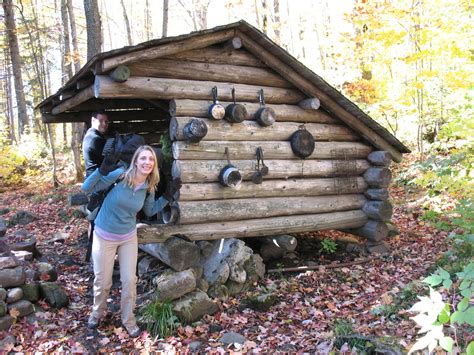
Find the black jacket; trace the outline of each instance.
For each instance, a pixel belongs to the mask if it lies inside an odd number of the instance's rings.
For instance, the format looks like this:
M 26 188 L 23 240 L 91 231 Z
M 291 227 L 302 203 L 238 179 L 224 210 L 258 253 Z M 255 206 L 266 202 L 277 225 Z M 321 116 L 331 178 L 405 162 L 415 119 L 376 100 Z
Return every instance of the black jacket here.
M 103 158 L 102 152 L 106 141 L 106 138 L 97 129 L 93 128 L 89 128 L 84 136 L 82 148 L 83 150 L 83 156 L 85 161 L 86 173 L 86 178 L 91 174 L 102 164 Z

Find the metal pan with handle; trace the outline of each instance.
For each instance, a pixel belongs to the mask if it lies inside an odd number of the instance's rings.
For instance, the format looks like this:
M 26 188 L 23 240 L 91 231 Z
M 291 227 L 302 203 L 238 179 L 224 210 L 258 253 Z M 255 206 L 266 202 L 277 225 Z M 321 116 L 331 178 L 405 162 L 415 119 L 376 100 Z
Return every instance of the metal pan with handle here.
M 260 125 L 265 127 L 270 126 L 274 123 L 276 119 L 276 114 L 275 112 L 272 108 L 266 107 L 265 108 L 264 93 L 263 89 L 259 89 L 259 98 L 260 106 L 261 106 L 255 114 L 256 120 Z
M 247 119 L 248 117 L 248 113 L 244 105 L 238 104 L 236 102 L 235 92 L 235 88 L 232 88 L 232 93 L 233 103 L 230 104 L 226 107 L 225 112 L 225 119 L 232 123 L 239 123 Z
M 233 165 L 232 165 L 230 161 L 228 148 L 226 146 L 225 151 L 227 161 L 227 165 L 222 168 L 219 175 L 219 181 L 223 186 L 228 187 L 235 189 L 239 188 L 242 181 L 242 177 L 240 171 Z
M 212 88 L 213 104 L 209 107 L 208 112 L 208 116 L 213 119 L 217 120 L 221 120 L 225 115 L 225 110 L 224 106 L 219 103 L 217 92 L 217 87 L 215 86 Z

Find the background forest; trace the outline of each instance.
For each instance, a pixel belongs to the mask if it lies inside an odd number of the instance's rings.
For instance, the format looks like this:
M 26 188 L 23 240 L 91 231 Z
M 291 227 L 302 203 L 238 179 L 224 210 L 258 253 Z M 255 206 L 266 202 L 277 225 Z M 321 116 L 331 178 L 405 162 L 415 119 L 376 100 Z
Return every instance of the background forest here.
M 474 350 L 471 332 L 463 329 L 464 341 L 456 338 L 456 325 L 472 325 L 474 287 L 474 249 L 474 107 L 474 36 L 473 25 L 474 4 L 469 0 L 337 0 L 15 0 L 2 0 L 0 71 L 0 193 L 37 181 L 57 185 L 81 182 L 84 174 L 80 149 L 84 128 L 82 123 L 45 125 L 35 106 L 61 88 L 94 54 L 162 37 L 174 36 L 243 20 L 256 27 L 356 104 L 412 150 L 397 167 L 392 194 L 401 214 L 406 213 L 412 220 L 400 218 L 407 230 L 416 225 L 421 235 L 427 223 L 433 236 L 448 235 L 449 251 L 441 257 L 430 251 L 426 252 L 441 268 L 424 281 L 431 286 L 443 289 L 443 296 L 452 300 L 452 315 L 433 290 L 430 299 L 425 297 L 425 309 L 436 309 L 434 320 L 430 317 L 423 339 L 414 345 L 420 349 L 439 344 L 446 350 L 456 341 L 458 347 L 469 345 L 472 354 Z M 440 339 L 439 328 L 430 328 L 435 321 L 452 326 L 454 340 Z M 407 237 L 406 256 L 425 245 L 417 239 L 412 245 Z M 411 205 L 400 198 L 410 195 Z M 393 305 L 408 308 L 408 302 Z M 380 310 L 385 315 L 389 308 Z M 417 310 L 423 314 L 423 306 Z

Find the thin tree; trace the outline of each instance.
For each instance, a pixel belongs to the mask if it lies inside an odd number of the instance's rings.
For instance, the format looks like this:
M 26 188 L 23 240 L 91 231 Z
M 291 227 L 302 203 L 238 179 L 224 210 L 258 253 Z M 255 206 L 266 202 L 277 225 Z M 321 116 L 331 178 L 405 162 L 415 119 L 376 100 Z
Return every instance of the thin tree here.
M 28 120 L 22 75 L 22 64 L 19 49 L 15 20 L 14 11 L 12 0 L 3 0 L 2 2 L 5 18 L 5 22 L 11 61 L 15 87 L 15 95 L 17 103 L 18 121 L 18 130 L 19 136 L 23 135 L 25 127 L 28 125 Z
M 8 136 L 10 143 L 16 143 L 15 128 L 14 120 L 12 86 L 12 76 L 10 64 L 9 52 L 5 46 L 4 53 L 4 74 L 5 72 L 3 83 L 5 98 L 4 103 L 5 101 L 6 126 L 8 129 Z
M 166 37 L 167 35 L 168 27 L 169 5 L 169 1 L 167 0 L 163 0 L 163 16 L 162 33 L 162 37 Z
M 98 7 L 98 0 L 84 0 L 84 8 L 86 20 L 87 36 L 87 60 L 89 60 L 95 55 L 101 52 L 102 43 L 102 39 L 101 20 Z
M 146 39 L 147 41 L 153 38 L 153 32 L 152 17 L 150 11 L 149 0 L 145 0 L 145 25 Z
M 61 82 L 63 86 L 73 74 L 72 67 L 73 56 L 71 52 L 70 45 L 70 39 L 69 24 L 68 11 L 67 7 L 66 0 L 61 0 L 61 11 L 62 31 L 59 35 L 60 44 L 62 41 L 61 50 Z M 63 143 L 66 147 L 67 143 L 67 123 L 63 123 Z
M 133 44 L 131 30 L 129 20 L 124 2 L 124 0 L 121 0 L 122 9 L 123 13 L 123 16 L 126 27 L 128 41 L 128 45 L 132 45 Z
M 76 23 L 73 5 L 72 0 L 66 0 L 67 12 L 69 16 L 70 27 L 70 31 L 73 49 L 73 54 L 72 58 L 74 63 L 74 73 L 76 73 L 80 70 L 81 66 L 81 58 L 78 45 L 78 39 L 76 27 Z

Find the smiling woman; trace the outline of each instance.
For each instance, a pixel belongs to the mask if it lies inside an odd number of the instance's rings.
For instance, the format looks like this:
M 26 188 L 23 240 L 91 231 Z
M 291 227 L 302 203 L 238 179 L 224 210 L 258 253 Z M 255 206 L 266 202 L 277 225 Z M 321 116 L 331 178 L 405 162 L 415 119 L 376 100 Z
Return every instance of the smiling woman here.
M 157 158 L 153 148 L 147 145 L 140 146 L 134 153 L 129 167 L 125 172 L 123 167 L 118 167 L 117 163 L 120 152 L 119 139 L 109 151 L 100 167 L 86 179 L 82 186 L 83 190 L 88 193 L 105 189 L 118 180 L 121 180 L 106 196 L 95 220 L 95 226 L 93 235 L 92 254 L 95 276 L 93 289 L 94 293 L 94 302 L 91 314 L 88 321 L 88 327 L 94 329 L 98 327 L 107 310 L 107 298 L 112 284 L 113 262 L 109 262 L 118 254 L 122 286 L 121 303 L 121 319 L 130 336 L 137 337 L 140 333 L 134 313 L 136 298 L 136 267 L 138 247 L 136 225 L 136 215 L 141 209 L 146 215 L 151 216 L 162 211 L 164 207 L 168 205 L 172 194 L 167 193 L 155 201 L 155 188 L 159 180 Z

